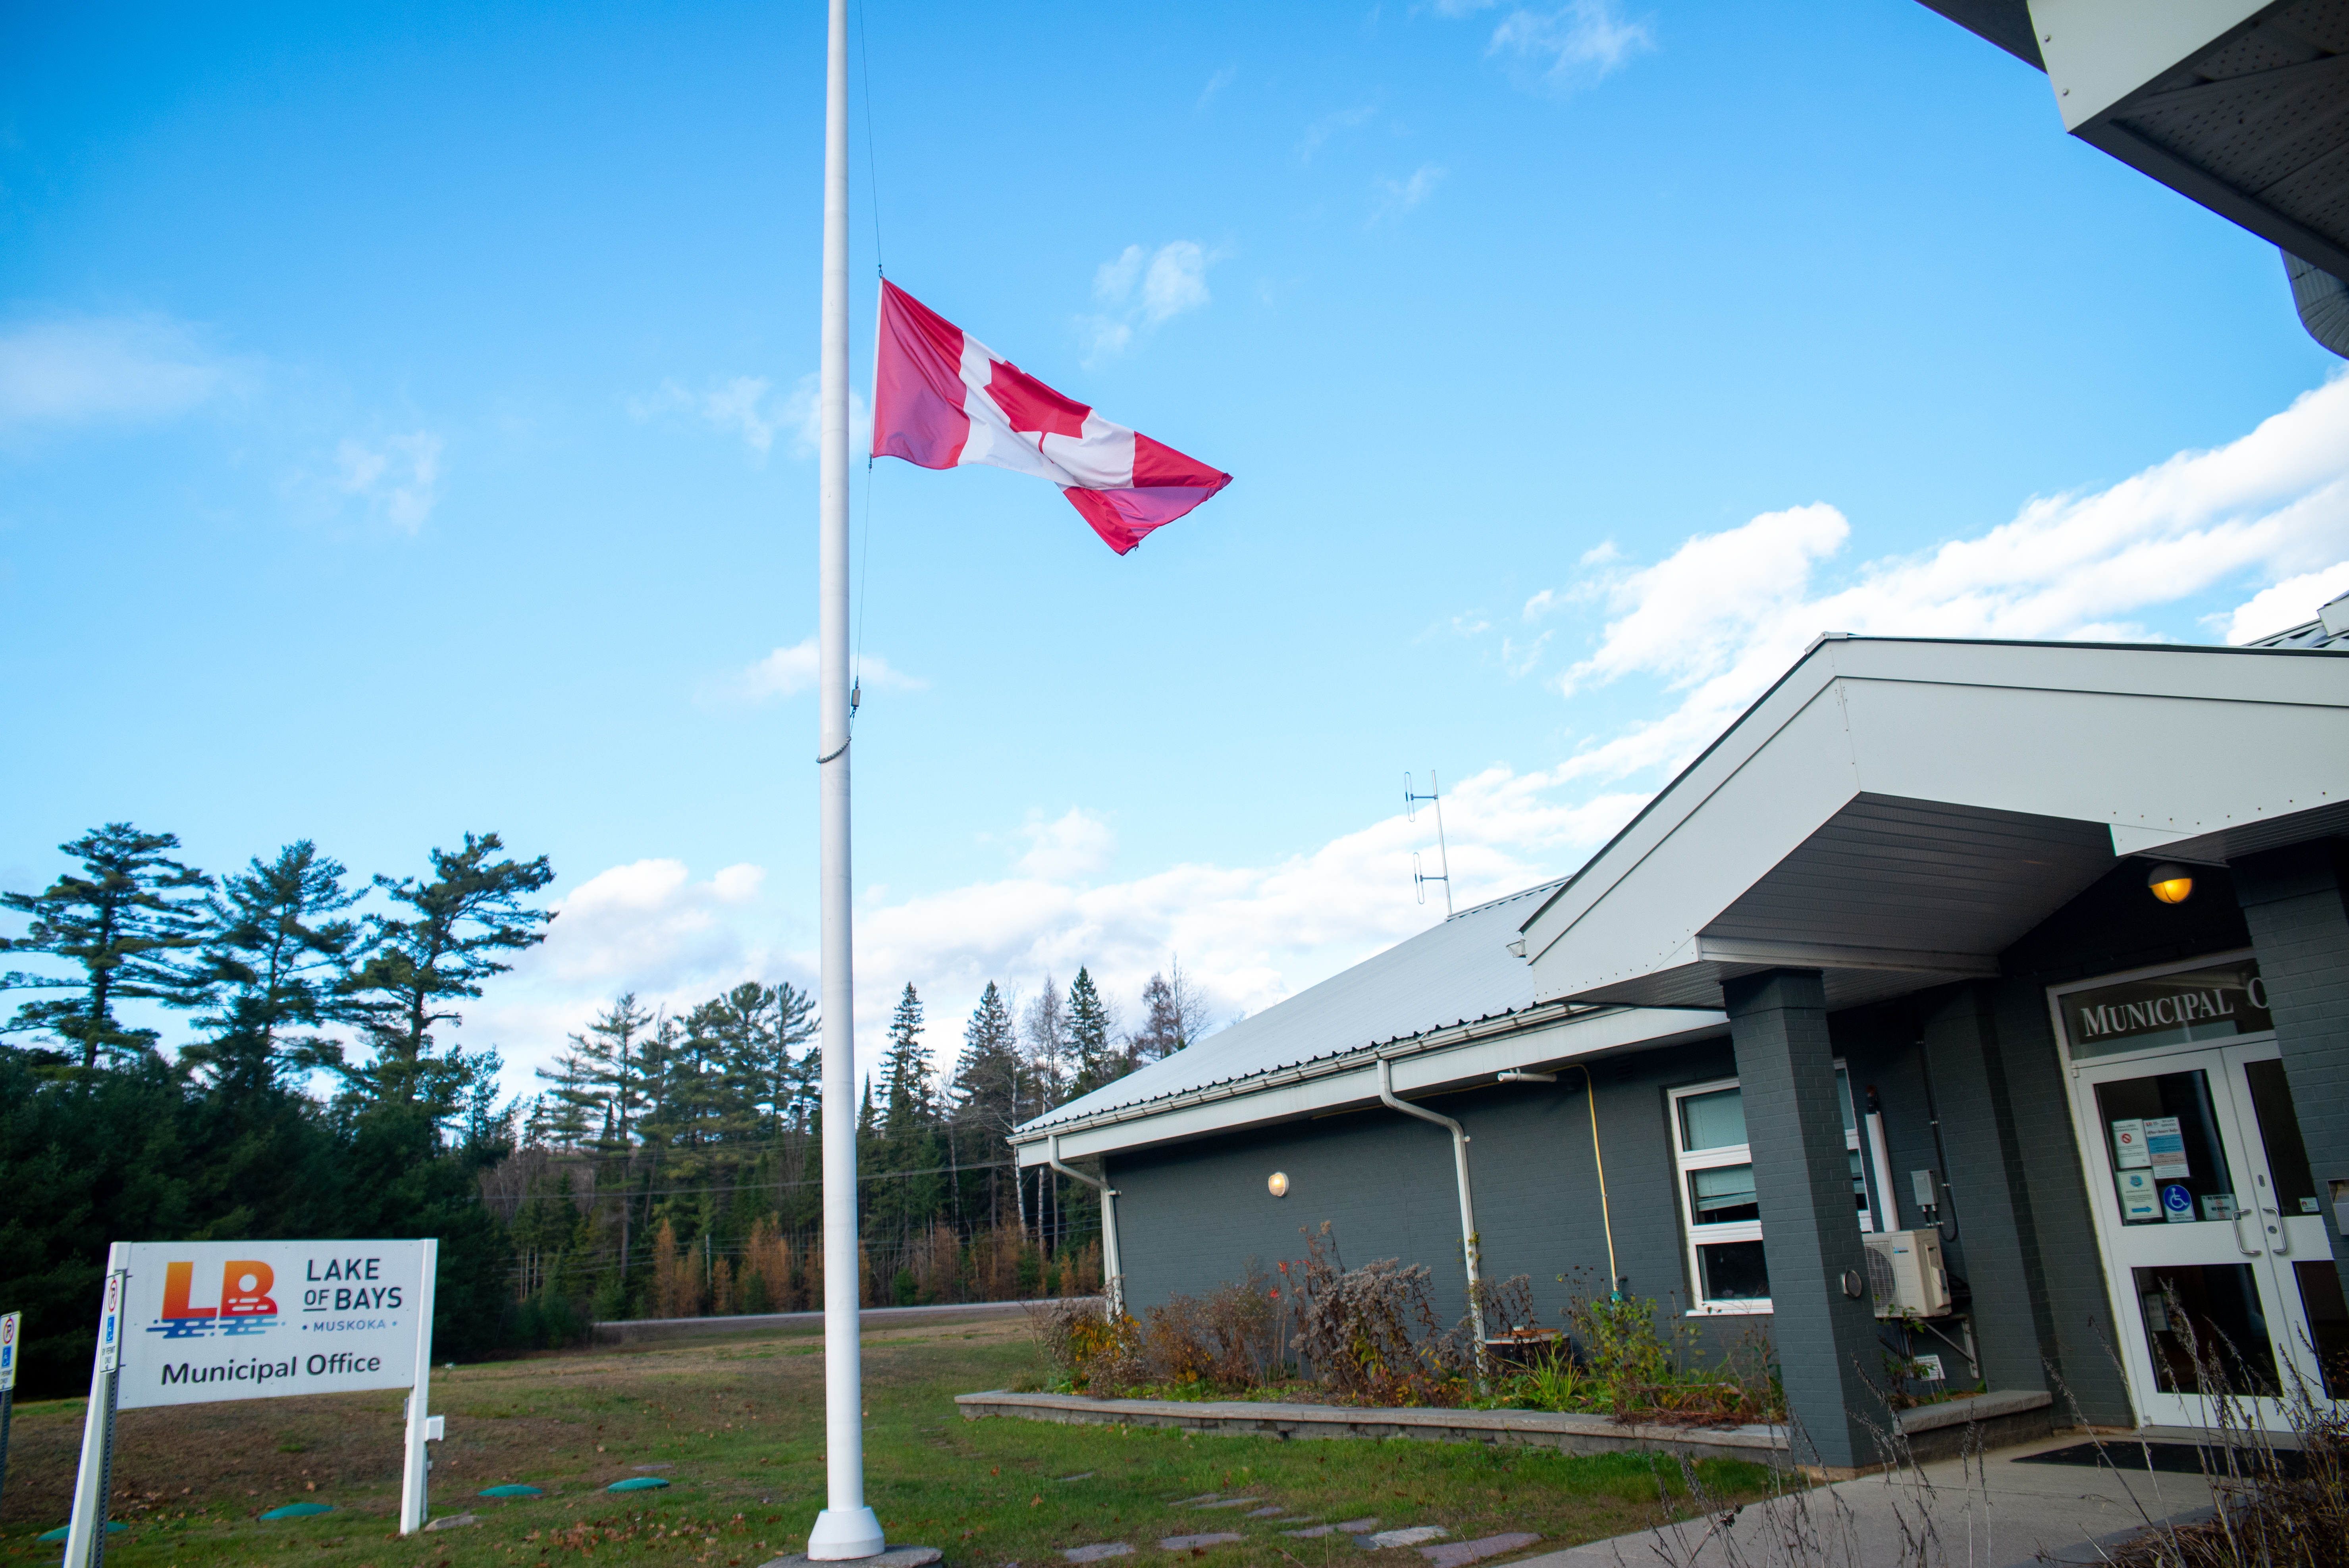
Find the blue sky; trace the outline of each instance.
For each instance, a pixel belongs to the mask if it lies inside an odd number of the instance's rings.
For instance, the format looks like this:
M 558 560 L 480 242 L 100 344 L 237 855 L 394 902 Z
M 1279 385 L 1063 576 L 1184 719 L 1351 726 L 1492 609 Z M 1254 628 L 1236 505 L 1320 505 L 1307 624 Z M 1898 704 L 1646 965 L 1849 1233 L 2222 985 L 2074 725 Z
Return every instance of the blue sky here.
M 1176 954 L 1226 1016 L 1258 1008 L 1435 919 L 1409 880 L 1433 835 L 1399 810 L 1402 770 L 1439 770 L 1464 899 L 1568 872 L 1819 631 L 2220 640 L 2291 624 L 2349 583 L 2349 387 L 2297 325 L 2273 249 L 2063 134 L 2044 77 L 1909 0 L 1769 8 L 1723 3 L 977 8 L 864 2 L 855 39 L 854 256 L 1061 390 L 1237 476 L 1226 492 L 1120 560 L 1043 484 L 994 470 L 858 469 L 864 706 L 856 758 L 861 1037 L 910 979 L 945 1045 L 986 978 L 1034 990 L 1090 963 L 1121 999 Z M 174 831 L 213 870 L 306 835 L 360 872 L 408 872 L 471 828 L 554 861 L 555 936 L 467 1021 L 524 1071 L 619 989 L 683 1005 L 740 978 L 812 979 L 814 468 L 804 430 L 817 337 L 822 9 L 820 5 L 16 6 L 0 15 L 0 660 L 10 674 L 0 884 L 45 884 L 59 841 L 109 819 Z M 860 284 L 852 337 L 865 382 L 873 295 Z

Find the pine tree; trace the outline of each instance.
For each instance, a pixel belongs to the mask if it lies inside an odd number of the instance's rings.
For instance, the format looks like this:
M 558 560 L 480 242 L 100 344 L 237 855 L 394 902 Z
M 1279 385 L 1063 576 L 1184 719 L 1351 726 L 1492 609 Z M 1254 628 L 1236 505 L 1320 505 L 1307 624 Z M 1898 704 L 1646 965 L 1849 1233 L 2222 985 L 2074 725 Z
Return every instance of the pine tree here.
M 883 1123 L 884 1132 L 893 1139 L 927 1128 L 935 1119 L 934 1090 L 930 1063 L 919 1039 L 924 1028 L 923 1008 L 915 986 L 908 982 L 894 1013 L 889 1031 L 889 1047 L 884 1061 L 885 1108 Z
M 793 1119 L 803 1079 L 792 1048 L 806 1044 L 816 1033 L 813 999 L 787 984 L 770 987 L 751 983 L 737 987 L 709 1005 L 709 1026 L 724 1044 L 732 1078 L 761 1123 L 760 1132 L 771 1139 Z
M 1112 1041 L 1113 1019 L 1085 967 L 1081 966 L 1069 992 L 1068 1038 L 1075 1064 L 1074 1095 L 1083 1095 L 1122 1076 L 1130 1067 Z
M 218 1012 L 196 1021 L 215 1034 L 183 1053 L 183 1058 L 210 1068 L 215 1083 L 233 1093 L 248 1093 L 274 1082 L 281 1068 L 306 1066 L 331 1054 L 323 1040 L 291 1033 L 332 1022 L 335 983 L 359 933 L 358 923 L 341 916 L 363 893 L 345 888 L 346 868 L 305 840 L 285 847 L 273 862 L 252 859 L 245 872 L 223 878 L 219 893 L 208 901 L 212 927 L 199 959 L 201 982 L 212 992 Z
M 80 980 L 12 972 L 0 980 L 0 988 L 77 991 L 76 998 L 23 1003 L 4 1032 L 43 1031 L 78 1048 L 82 1068 L 93 1068 L 101 1052 L 115 1057 L 144 1057 L 159 1037 L 153 1029 L 124 1027 L 113 1009 L 122 1000 L 147 999 L 179 1006 L 196 1005 L 206 995 L 192 954 L 211 932 L 211 912 L 202 895 L 212 884 L 209 876 L 164 854 L 181 846 L 176 835 L 142 833 L 127 821 L 108 824 L 58 848 L 81 863 L 82 874 L 65 874 L 40 894 L 0 892 L 0 906 L 33 917 L 28 933 L 7 944 L 15 951 L 43 954 L 81 965 Z
M 346 1012 L 366 1029 L 374 1060 L 358 1068 L 334 1061 L 354 1091 L 378 1104 L 426 1105 L 436 1118 L 449 1115 L 482 1078 L 481 1058 L 453 1048 L 436 1057 L 433 1028 L 462 1017 L 450 1003 L 481 995 L 482 982 L 512 967 L 503 957 L 543 942 L 551 913 L 524 906 L 520 900 L 543 891 L 555 877 L 544 856 L 528 862 L 494 859 L 504 848 L 498 834 L 468 834 L 461 851 L 432 851 L 433 881 L 377 876 L 373 883 L 410 914 L 370 916 L 367 925 L 367 958 L 346 984 Z
M 591 1021 L 585 1033 L 568 1037 L 585 1070 L 580 1089 L 584 1105 L 601 1124 L 596 1145 L 604 1154 L 626 1154 L 632 1146 L 632 1128 L 651 1102 L 652 1084 L 645 1058 L 645 1036 L 655 1021 L 654 1015 L 639 1006 L 635 993 L 626 993 Z
M 999 1150 L 1002 1141 L 1020 1120 L 1019 1099 L 1020 1064 L 1016 1029 L 1010 1010 L 995 982 L 989 980 L 966 1026 L 964 1047 L 953 1083 L 954 1118 L 950 1137 L 968 1128 L 987 1154 L 987 1210 L 990 1223 L 1000 1223 Z
M 534 1077 L 554 1086 L 546 1093 L 534 1097 L 523 1118 L 526 1142 L 574 1150 L 589 1140 L 604 1100 L 595 1088 L 594 1063 L 582 1051 L 573 1048 L 558 1053 L 553 1071 L 542 1067 L 534 1069 Z

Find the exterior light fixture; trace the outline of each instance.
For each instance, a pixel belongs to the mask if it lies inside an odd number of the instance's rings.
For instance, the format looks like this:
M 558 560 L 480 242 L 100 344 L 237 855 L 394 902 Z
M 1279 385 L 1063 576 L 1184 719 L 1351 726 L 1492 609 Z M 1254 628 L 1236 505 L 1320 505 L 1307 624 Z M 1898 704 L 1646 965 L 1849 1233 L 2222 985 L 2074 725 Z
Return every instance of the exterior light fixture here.
M 1286 1197 L 1289 1183 L 1286 1172 L 1275 1171 L 1268 1178 L 1267 1186 L 1268 1192 L 1277 1199 Z
M 2190 896 L 2194 886 L 2192 875 L 2185 867 L 2170 862 L 2164 862 L 2155 866 L 2148 874 L 2147 886 L 2156 898 L 2166 904 L 2181 904 Z

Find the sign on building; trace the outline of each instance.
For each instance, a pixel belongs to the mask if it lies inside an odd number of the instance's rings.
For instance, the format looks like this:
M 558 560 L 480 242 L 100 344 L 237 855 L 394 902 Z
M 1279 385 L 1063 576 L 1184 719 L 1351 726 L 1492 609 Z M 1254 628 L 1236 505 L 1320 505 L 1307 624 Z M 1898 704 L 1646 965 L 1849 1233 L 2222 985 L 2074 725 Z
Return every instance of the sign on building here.
M 85 1431 L 63 1568 L 102 1568 L 117 1409 L 315 1394 L 409 1388 L 399 1532 L 421 1529 L 426 1512 L 427 1439 L 439 1437 L 438 1420 L 427 1416 L 437 1240 L 115 1243 L 109 1251 Z

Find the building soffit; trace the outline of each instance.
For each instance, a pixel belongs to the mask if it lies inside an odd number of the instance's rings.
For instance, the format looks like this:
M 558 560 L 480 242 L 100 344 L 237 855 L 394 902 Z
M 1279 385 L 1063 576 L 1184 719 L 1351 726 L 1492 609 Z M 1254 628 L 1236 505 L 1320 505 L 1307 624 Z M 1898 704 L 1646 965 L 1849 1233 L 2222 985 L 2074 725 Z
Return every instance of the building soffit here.
M 2301 651 L 1825 638 L 1524 925 L 1537 999 L 1653 1006 L 1718 1006 L 1721 981 L 1775 965 L 1823 969 L 1831 1006 L 1859 1006 L 1956 978 L 1996 974 L 1996 954 L 2107 870 L 2116 854 L 2181 851 L 2227 832 L 2312 837 L 2344 804 L 2337 758 L 2349 754 L 2349 662 Z
M 2349 14 L 2337 0 L 1923 0 L 1929 7 L 2047 73 L 2055 108 L 2064 130 L 2336 277 L 2349 277 Z

